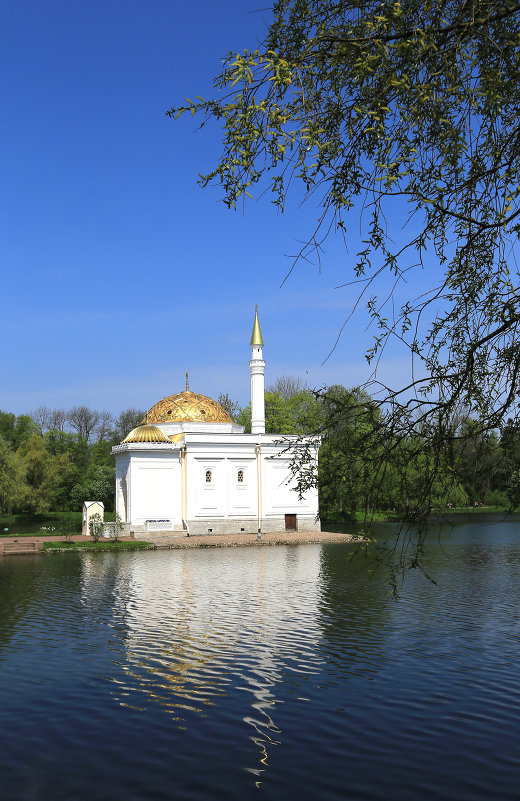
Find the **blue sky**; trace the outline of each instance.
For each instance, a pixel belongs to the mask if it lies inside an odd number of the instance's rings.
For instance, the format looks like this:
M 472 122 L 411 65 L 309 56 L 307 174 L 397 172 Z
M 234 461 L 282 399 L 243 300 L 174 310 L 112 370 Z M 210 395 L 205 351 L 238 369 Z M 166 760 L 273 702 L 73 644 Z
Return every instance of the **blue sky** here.
M 220 154 L 218 126 L 197 132 L 197 122 L 185 117 L 174 123 L 164 112 L 187 97 L 207 96 L 226 51 L 253 47 L 262 37 L 269 11 L 256 12 L 248 0 L 191 3 L 78 0 L 19 0 L 1 7 L 1 58 L 2 71 L 0 237 L 2 272 L 0 409 L 21 414 L 42 405 L 67 408 L 80 403 L 115 413 L 130 406 L 148 407 L 164 396 L 184 389 L 184 372 L 189 369 L 191 389 L 216 397 L 222 390 L 243 404 L 249 400 L 249 343 L 255 303 L 259 305 L 268 383 L 282 373 L 304 377 L 312 387 L 331 383 L 356 384 L 368 375 L 362 352 L 369 343 L 362 314 L 354 318 L 331 358 L 322 366 L 355 299 L 355 289 L 333 289 L 351 277 L 357 242 L 346 253 L 339 239 L 328 241 L 321 267 L 301 264 L 280 289 L 290 263 L 286 255 L 296 252 L 318 211 L 310 205 L 279 216 L 267 197 L 251 200 L 244 213 L 226 211 L 217 188 L 200 189 L 196 175 L 211 170 Z M 380 373 L 384 379 L 405 377 L 408 357 L 392 350 Z

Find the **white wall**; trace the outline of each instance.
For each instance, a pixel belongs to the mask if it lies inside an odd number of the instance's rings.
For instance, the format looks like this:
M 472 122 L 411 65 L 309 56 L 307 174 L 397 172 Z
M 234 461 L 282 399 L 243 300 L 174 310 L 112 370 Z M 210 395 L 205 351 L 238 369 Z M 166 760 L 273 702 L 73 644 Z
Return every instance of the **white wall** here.
M 187 441 L 188 519 L 246 518 L 258 516 L 256 444 L 263 439 L 246 435 L 232 442 L 230 437 L 219 442 Z M 282 453 L 287 446 L 274 444 L 275 438 L 271 437 L 261 446 L 262 480 L 262 517 L 282 517 L 286 514 L 295 514 L 313 519 L 318 513 L 318 490 L 309 490 L 301 500 L 294 489 L 295 483 L 290 470 L 291 455 Z M 238 470 L 243 470 L 244 482 L 238 482 Z M 206 473 L 211 470 L 211 482 L 206 482 Z
M 178 523 L 182 522 L 182 485 L 181 468 L 178 451 L 158 453 L 149 452 L 133 455 L 131 460 L 130 473 L 131 498 L 130 503 L 130 522 L 135 525 L 142 525 L 147 519 L 168 519 Z
M 257 472 L 255 455 L 250 453 L 235 457 L 230 457 L 227 461 L 228 485 L 228 515 L 238 517 L 257 516 Z M 238 478 L 239 471 L 243 472 L 243 481 L 239 483 Z
M 300 500 L 294 488 L 295 484 L 290 468 L 290 457 L 285 455 L 274 458 L 262 457 L 263 513 L 263 517 L 283 516 L 287 514 L 293 514 L 308 516 L 316 516 L 318 509 L 318 497 L 317 490 L 310 490 L 305 493 L 304 497 Z
M 232 518 L 253 517 L 257 515 L 256 472 L 256 461 L 253 447 L 236 449 L 232 445 L 225 449 L 229 451 L 223 455 L 198 450 L 191 453 L 188 449 L 187 466 L 188 504 L 188 519 L 203 518 Z M 244 482 L 238 482 L 238 470 L 243 470 Z M 211 482 L 206 481 L 206 471 L 211 471 Z
M 300 518 L 314 519 L 318 510 L 317 490 L 309 490 L 303 499 L 299 500 L 290 471 L 290 456 L 282 453 L 288 444 L 276 445 L 276 437 L 268 435 L 221 434 L 192 432 L 185 434 L 187 487 L 187 519 L 193 521 L 254 519 L 258 516 L 257 497 L 257 472 L 256 447 L 261 445 L 262 481 L 262 517 L 283 520 L 285 514 L 295 514 Z M 160 445 L 131 444 L 114 447 L 116 458 L 116 508 L 122 518 L 134 525 L 142 525 L 147 519 L 166 519 L 182 524 L 182 476 L 179 447 Z M 126 478 L 128 504 L 124 510 L 121 478 Z M 238 482 L 238 471 L 243 470 L 244 481 Z M 211 470 L 211 482 L 206 481 L 206 470 Z M 276 454 L 282 454 L 275 458 L 268 458 Z

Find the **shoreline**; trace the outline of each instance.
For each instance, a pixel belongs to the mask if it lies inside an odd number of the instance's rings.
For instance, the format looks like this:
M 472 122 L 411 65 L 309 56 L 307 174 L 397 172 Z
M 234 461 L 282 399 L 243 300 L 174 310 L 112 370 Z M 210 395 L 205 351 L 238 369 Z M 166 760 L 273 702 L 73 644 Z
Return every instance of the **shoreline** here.
M 354 534 L 334 532 L 308 531 L 297 531 L 295 532 L 275 532 L 263 533 L 261 539 L 257 539 L 257 533 L 194 535 L 178 537 L 170 536 L 164 536 L 141 540 L 148 542 L 157 549 L 178 549 L 228 547 L 285 545 L 315 544 L 342 542 L 360 542 L 363 538 Z
M 258 547 L 283 545 L 323 544 L 359 542 L 364 538 L 354 534 L 336 532 L 300 531 L 297 532 L 276 532 L 264 533 L 259 541 L 256 533 L 199 535 L 181 536 L 165 535 L 141 539 L 129 537 L 120 537 L 117 543 L 113 540 L 102 538 L 96 543 L 91 536 L 75 535 L 69 538 L 58 535 L 27 537 L 16 537 L 2 538 L 0 545 L 0 555 L 4 555 L 2 545 L 17 543 L 21 548 L 41 543 L 38 553 L 56 553 L 85 550 L 104 550 L 103 546 L 107 546 L 105 550 L 126 550 L 140 550 L 132 545 L 142 543 L 145 547 L 141 550 L 175 550 L 235 547 Z M 44 544 L 53 542 L 54 547 L 45 550 Z M 55 547 L 58 543 L 64 543 L 64 548 Z

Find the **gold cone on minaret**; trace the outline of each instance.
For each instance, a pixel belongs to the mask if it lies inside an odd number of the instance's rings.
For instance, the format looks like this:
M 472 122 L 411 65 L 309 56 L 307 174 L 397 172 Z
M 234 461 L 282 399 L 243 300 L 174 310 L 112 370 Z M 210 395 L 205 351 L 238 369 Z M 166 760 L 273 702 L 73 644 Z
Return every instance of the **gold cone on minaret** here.
M 263 346 L 264 344 L 259 322 L 258 315 L 258 308 L 256 304 L 255 309 L 255 316 L 253 329 L 250 342 L 250 346 Z

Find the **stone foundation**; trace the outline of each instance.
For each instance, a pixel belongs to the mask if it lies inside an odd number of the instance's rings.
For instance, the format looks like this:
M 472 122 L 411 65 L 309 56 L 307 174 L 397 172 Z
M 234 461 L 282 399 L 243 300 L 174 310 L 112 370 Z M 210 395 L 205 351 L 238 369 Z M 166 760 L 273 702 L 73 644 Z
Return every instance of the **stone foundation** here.
M 190 535 L 209 535 L 256 534 L 258 529 L 257 517 L 237 520 L 224 519 L 202 520 L 188 520 L 189 531 Z M 136 539 L 151 542 L 166 536 L 175 537 L 187 536 L 187 531 L 180 525 L 175 525 L 174 530 L 154 531 L 149 531 L 146 526 L 133 526 L 125 523 L 125 533 Z M 278 533 L 286 531 L 284 516 L 275 518 L 263 518 L 262 523 L 262 533 Z M 297 530 L 309 532 L 314 531 L 321 531 L 320 521 L 310 517 L 297 516 Z

